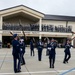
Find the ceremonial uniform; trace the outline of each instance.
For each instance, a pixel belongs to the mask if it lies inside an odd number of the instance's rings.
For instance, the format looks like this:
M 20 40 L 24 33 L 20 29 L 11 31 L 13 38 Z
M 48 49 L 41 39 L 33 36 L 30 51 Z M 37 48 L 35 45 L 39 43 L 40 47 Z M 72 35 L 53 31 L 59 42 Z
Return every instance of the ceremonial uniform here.
M 30 47 L 31 53 L 30 51 L 32 57 L 32 53 L 34 57 L 34 45 L 32 39 L 30 42 Z
M 38 60 L 41 61 L 42 57 L 42 56 L 43 44 L 40 40 L 38 43 L 38 47 L 37 45 L 38 49 Z
M 49 43 L 47 47 L 49 51 L 49 58 L 50 68 L 54 68 L 55 59 L 56 51 L 55 53 L 56 43 L 55 42 L 51 42 L 50 45 Z
M 70 43 L 66 43 L 68 44 L 65 44 L 65 51 L 64 49 L 65 54 L 63 63 L 68 63 L 68 61 L 71 57 L 71 55 L 70 48 L 73 47 Z
M 20 53 L 21 65 L 24 65 L 25 63 L 24 55 L 25 51 L 25 42 L 24 44 L 23 39 L 20 39 Z
M 17 34 L 15 34 L 13 35 L 14 39 L 12 42 L 13 49 L 12 52 L 14 64 L 14 72 L 16 73 L 17 72 L 21 72 L 20 69 L 20 45 L 18 40 L 17 39 Z M 18 59 L 18 63 L 17 61 Z

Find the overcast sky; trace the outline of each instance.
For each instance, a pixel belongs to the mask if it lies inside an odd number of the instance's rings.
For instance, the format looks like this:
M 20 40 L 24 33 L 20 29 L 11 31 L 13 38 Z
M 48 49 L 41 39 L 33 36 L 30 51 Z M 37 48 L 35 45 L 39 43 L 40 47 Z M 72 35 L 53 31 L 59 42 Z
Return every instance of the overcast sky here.
M 0 0 L 0 10 L 12 7 L 19 5 L 21 5 L 21 4 L 29 7 L 39 11 L 45 14 L 58 15 L 64 15 L 75 16 L 75 0 Z

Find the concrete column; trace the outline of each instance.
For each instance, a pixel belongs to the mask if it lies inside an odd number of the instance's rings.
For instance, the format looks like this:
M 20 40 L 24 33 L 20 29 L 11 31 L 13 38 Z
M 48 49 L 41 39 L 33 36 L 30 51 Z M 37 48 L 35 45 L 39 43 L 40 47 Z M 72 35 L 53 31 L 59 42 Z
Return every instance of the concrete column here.
M 73 39 L 71 42 L 72 45 L 75 46 L 75 39 Z M 74 38 L 75 36 L 75 33 L 74 35 L 70 38 Z
M 2 33 L 0 33 L 0 42 L 2 42 Z
M 72 39 L 71 44 L 74 45 L 74 40 L 73 41 Z
M 41 35 L 42 27 L 42 19 L 40 17 L 39 24 L 39 32 L 40 30 L 39 35 L 39 39 L 43 38 L 42 37 Z
M 2 43 L 2 30 L 1 32 L 2 28 L 2 16 L 0 16 L 0 40 Z

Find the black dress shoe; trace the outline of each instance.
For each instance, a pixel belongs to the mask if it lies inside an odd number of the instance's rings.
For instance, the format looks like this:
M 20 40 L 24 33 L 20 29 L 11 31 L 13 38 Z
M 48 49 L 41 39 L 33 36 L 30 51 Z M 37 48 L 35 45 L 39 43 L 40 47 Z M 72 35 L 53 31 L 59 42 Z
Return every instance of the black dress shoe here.
M 40 59 L 39 61 L 41 61 Z
M 17 73 L 17 71 L 14 72 Z
M 19 71 L 21 70 L 17 71 L 18 73 L 22 71 Z
M 68 61 L 65 62 L 68 63 Z
M 51 67 L 54 68 L 54 66 Z
M 25 65 L 25 63 L 20 64 L 23 65 Z
M 65 64 L 66 64 L 66 62 L 62 62 Z
M 17 70 L 15 70 L 14 73 L 17 73 Z
M 54 68 L 54 65 L 51 67 Z
M 53 67 L 48 67 L 51 68 Z

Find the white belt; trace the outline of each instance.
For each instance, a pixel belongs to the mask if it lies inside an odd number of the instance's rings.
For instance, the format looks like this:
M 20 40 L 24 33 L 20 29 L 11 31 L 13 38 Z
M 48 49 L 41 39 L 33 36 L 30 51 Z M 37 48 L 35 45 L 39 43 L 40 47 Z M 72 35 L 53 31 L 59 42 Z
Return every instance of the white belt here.
M 50 46 L 49 48 L 48 46 L 48 50 L 51 50 Z
M 22 48 L 19 49 L 22 51 Z

